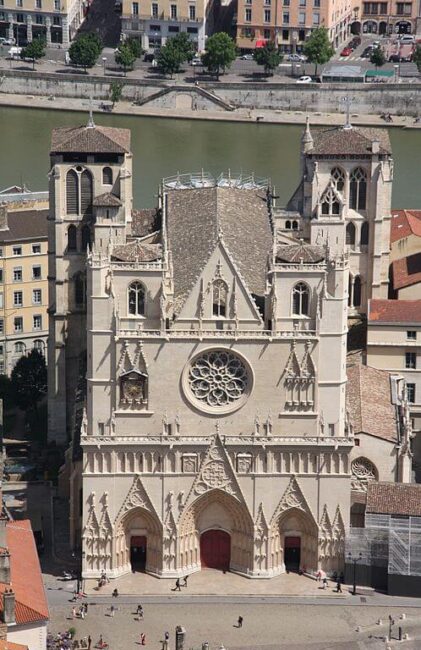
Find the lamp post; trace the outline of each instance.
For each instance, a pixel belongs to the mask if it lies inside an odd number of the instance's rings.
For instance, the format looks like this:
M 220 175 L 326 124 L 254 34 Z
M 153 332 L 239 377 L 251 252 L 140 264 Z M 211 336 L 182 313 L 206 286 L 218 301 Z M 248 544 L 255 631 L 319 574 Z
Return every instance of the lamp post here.
M 293 57 L 292 66 L 291 74 L 292 72 L 292 77 L 296 77 L 296 67 L 295 56 L 297 47 L 298 35 L 296 31 L 292 31 L 292 53 Z
M 104 55 L 104 57 L 102 57 L 103 67 L 103 73 L 105 77 L 106 71 L 106 65 L 107 59 Z
M 398 83 L 398 76 L 399 64 L 395 64 L 394 66 L 395 74 L 395 83 Z
M 362 553 L 360 552 L 358 557 L 352 557 L 352 555 L 349 551 L 348 558 L 349 562 L 353 562 L 353 586 L 352 595 L 356 595 L 356 568 L 357 562 L 361 561 L 362 559 Z

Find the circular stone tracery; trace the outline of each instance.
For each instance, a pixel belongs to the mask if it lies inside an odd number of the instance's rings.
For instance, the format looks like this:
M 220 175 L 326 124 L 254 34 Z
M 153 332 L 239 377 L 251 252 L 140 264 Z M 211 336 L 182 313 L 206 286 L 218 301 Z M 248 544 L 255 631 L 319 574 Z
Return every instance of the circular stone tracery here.
M 236 354 L 228 350 L 212 350 L 203 352 L 193 359 L 186 369 L 184 387 L 188 398 L 196 405 L 203 410 L 219 412 L 229 412 L 240 407 L 247 397 L 251 389 L 252 381 L 252 375 L 247 363 Z

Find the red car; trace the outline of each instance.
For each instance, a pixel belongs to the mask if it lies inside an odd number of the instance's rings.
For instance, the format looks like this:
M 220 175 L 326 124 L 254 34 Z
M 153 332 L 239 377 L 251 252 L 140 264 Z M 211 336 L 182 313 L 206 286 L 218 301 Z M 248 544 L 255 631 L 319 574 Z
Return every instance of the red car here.
M 340 55 L 340 56 L 345 57 L 346 57 L 352 54 L 353 50 L 349 47 L 345 47 L 342 51 Z

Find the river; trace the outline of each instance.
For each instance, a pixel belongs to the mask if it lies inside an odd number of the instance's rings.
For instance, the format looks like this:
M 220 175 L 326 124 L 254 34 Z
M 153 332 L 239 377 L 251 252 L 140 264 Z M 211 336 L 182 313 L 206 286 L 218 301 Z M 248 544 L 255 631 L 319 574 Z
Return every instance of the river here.
M 99 124 L 131 129 L 134 174 L 133 185 L 135 208 L 154 206 L 159 181 L 163 177 L 185 172 L 199 172 L 203 169 L 214 174 L 230 169 L 233 174 L 254 172 L 257 176 L 271 178 L 279 198 L 278 205 L 284 204 L 294 190 L 299 178 L 299 149 L 302 127 L 295 126 L 166 119 L 118 115 L 97 115 L 94 120 Z M 0 188 L 24 182 L 31 190 L 46 190 L 48 185 L 50 131 L 53 127 L 83 124 L 87 121 L 87 113 L 1 107 L 0 112 Z M 395 177 L 393 189 L 393 207 L 421 208 L 421 178 L 420 174 L 421 130 L 392 129 L 390 131 L 395 163 Z

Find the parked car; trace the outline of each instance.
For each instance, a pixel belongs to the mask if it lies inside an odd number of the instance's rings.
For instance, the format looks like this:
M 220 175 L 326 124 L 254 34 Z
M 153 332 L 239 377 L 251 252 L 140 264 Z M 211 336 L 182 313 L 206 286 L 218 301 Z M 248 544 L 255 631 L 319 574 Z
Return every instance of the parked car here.
M 254 60 L 253 54 L 251 53 L 247 53 L 240 56 L 241 61 L 242 60 Z
M 395 53 L 390 55 L 388 61 L 394 63 L 399 63 L 401 59 L 399 54 Z
M 9 50 L 8 52 L 9 58 L 16 59 L 20 59 L 21 57 L 21 53 L 23 48 L 21 47 L 12 46 Z
M 346 47 L 341 51 L 340 56 L 345 57 L 347 57 L 351 55 L 353 50 L 351 48 L 347 47 Z
M 307 57 L 301 54 L 296 53 L 294 54 L 289 54 L 286 58 L 287 61 L 292 62 L 303 62 L 307 60 Z
M 150 52 L 145 52 L 143 59 L 144 62 L 152 63 L 155 59 L 155 54 Z
M 356 47 L 358 47 L 361 43 L 361 37 L 359 36 L 354 36 L 351 41 L 355 46 Z
M 405 34 L 399 37 L 399 39 L 401 44 L 408 43 L 415 43 L 415 38 L 413 35 Z
M 16 41 L 15 38 L 6 38 L 2 37 L 0 40 L 0 45 L 9 45 L 11 46 L 15 45 Z
M 202 61 L 200 56 L 196 55 L 195 55 L 190 62 L 190 65 L 195 66 L 200 66 L 202 65 Z
M 302 76 L 295 82 L 298 84 L 303 84 L 312 83 L 313 79 L 309 76 Z
M 371 45 L 365 48 L 361 55 L 362 58 L 369 58 L 371 55 L 373 48 Z

